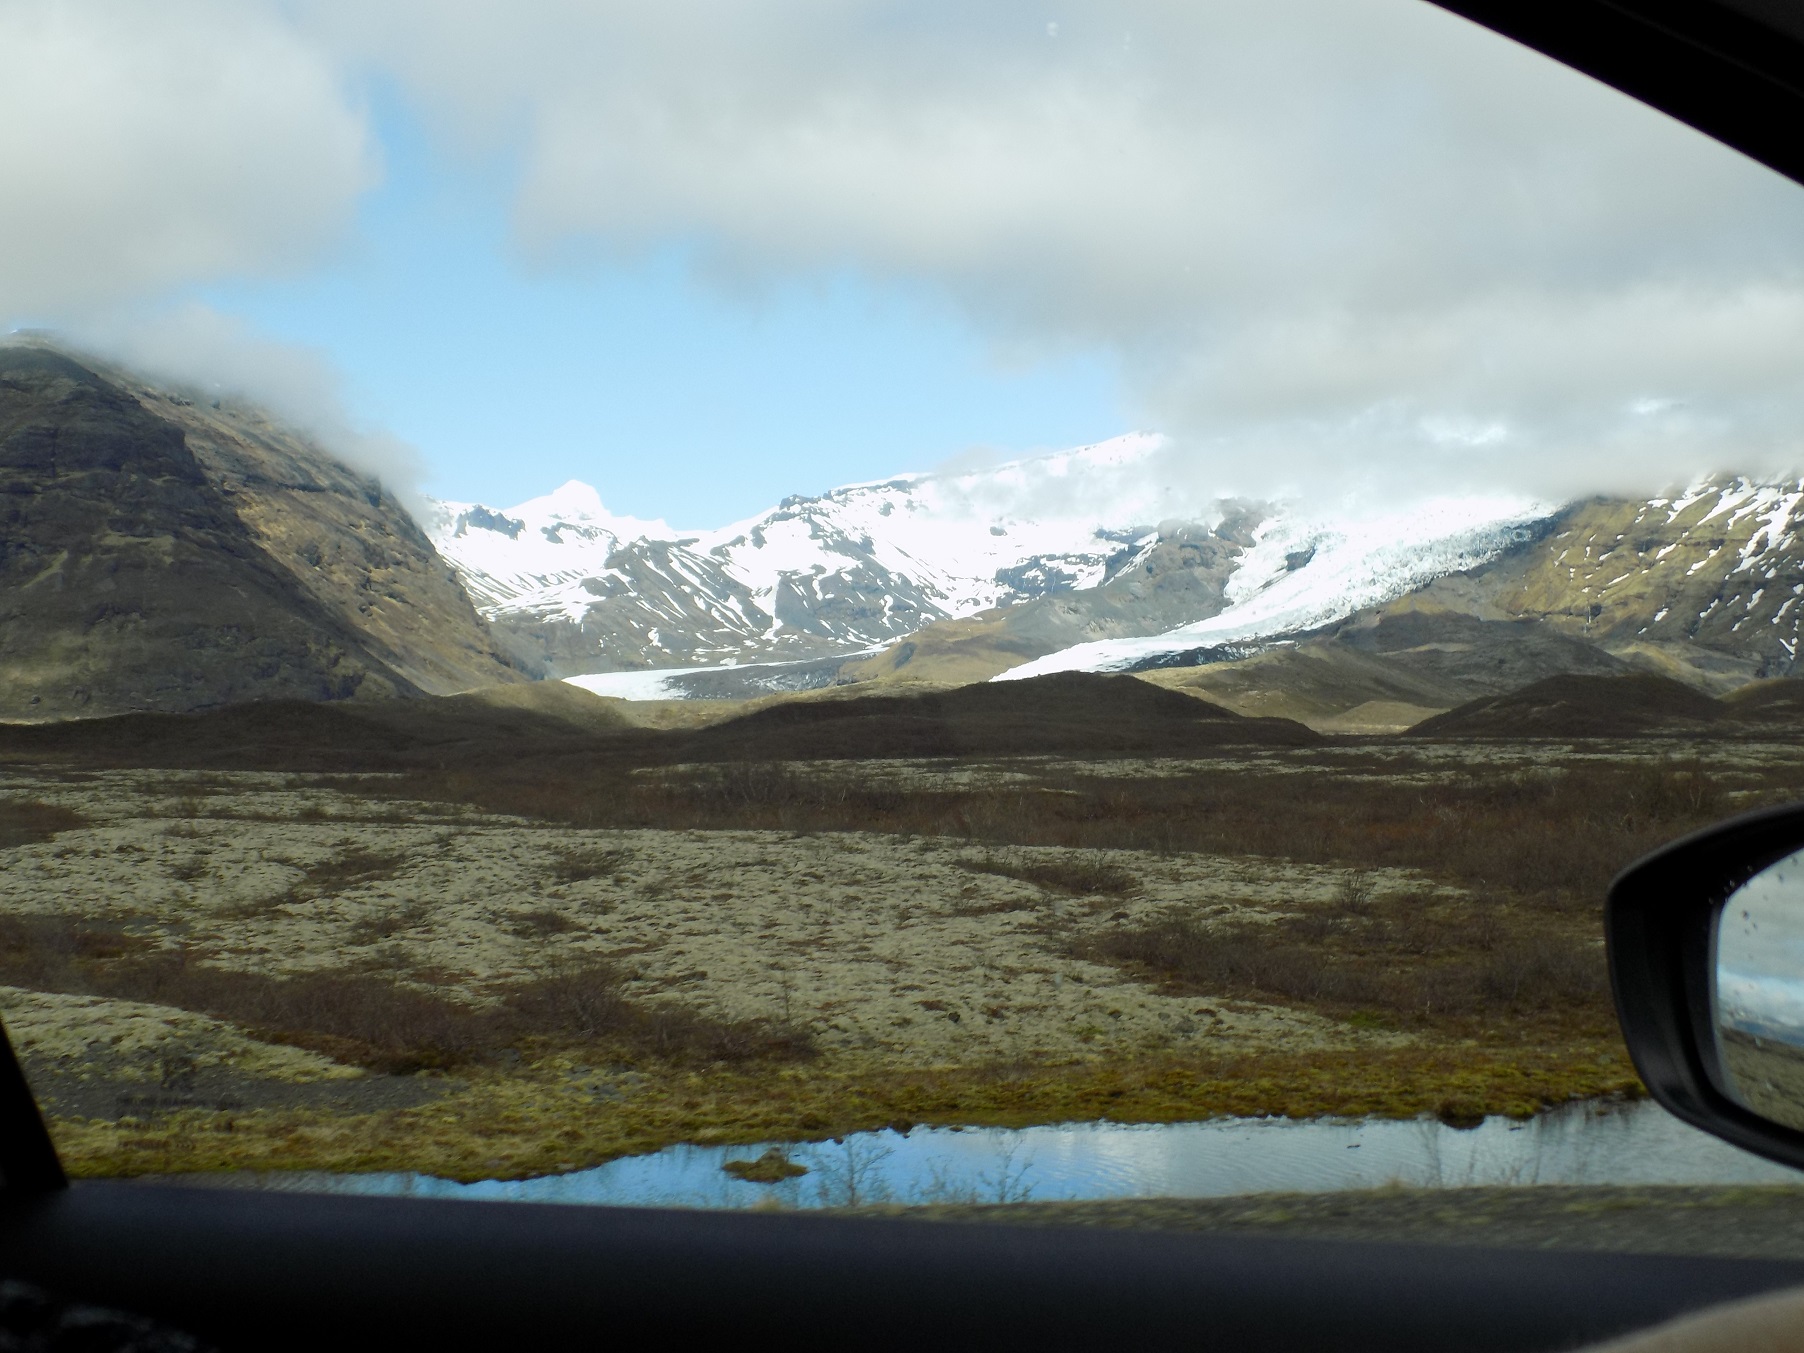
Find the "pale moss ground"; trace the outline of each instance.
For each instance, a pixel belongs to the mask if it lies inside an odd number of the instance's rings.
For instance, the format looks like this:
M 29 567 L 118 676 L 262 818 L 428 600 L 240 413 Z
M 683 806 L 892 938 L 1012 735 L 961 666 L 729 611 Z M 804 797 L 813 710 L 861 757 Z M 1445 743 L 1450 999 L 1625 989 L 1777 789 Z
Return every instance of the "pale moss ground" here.
M 475 813 L 449 820 L 442 806 L 403 804 L 310 787 L 287 789 L 252 780 L 249 791 L 193 796 L 160 776 L 119 771 L 78 786 L 14 780 L 10 791 L 74 806 L 94 825 L 11 851 L 0 884 L 0 912 L 102 918 L 221 966 L 281 974 L 371 965 L 481 1001 L 496 984 L 531 976 L 578 955 L 609 956 L 631 975 L 630 993 L 733 1019 L 762 1018 L 807 1024 L 825 1048 L 918 1067 L 1166 1048 L 1201 1037 L 1235 1050 L 1362 1043 L 1375 1037 L 1301 1012 L 1239 1003 L 1234 1009 L 1161 993 L 1110 968 L 1064 956 L 1065 937 L 1099 923 L 1148 917 L 1174 905 L 1218 907 L 1222 916 L 1271 916 L 1333 895 L 1345 871 L 1251 859 L 1109 851 L 1109 861 L 1139 881 L 1127 896 L 1070 896 L 966 865 L 1040 865 L 1074 853 L 1047 846 L 992 851 L 944 838 L 736 831 L 582 831 Z M 1400 870 L 1375 876 L 1379 886 L 1426 887 Z M 364 877 L 321 885 L 316 879 L 363 866 Z
M 364 1073 L 308 1050 L 260 1041 L 229 1024 L 175 1007 L 100 997 L 40 992 L 0 985 L 0 1011 L 13 1046 L 40 1067 L 53 1067 L 79 1073 L 84 1069 L 102 1070 L 109 1079 L 150 1082 L 169 1078 L 172 1065 L 187 1069 L 227 1069 L 245 1075 L 301 1083 L 355 1079 Z
M 53 1130 L 75 1169 L 91 1173 L 240 1168 L 423 1169 L 466 1177 L 566 1169 L 680 1140 L 725 1141 L 817 1136 L 900 1121 L 1021 1124 L 1101 1117 L 1148 1121 L 1237 1113 L 1423 1113 L 1454 1106 L 1525 1113 L 1571 1095 L 1633 1091 L 1635 1082 L 1617 1045 L 1525 1058 L 1519 1050 L 1425 1046 L 1411 1036 L 1267 1005 L 1172 995 L 1066 952 L 1084 929 L 1198 906 L 1226 919 L 1267 919 L 1335 895 L 1346 871 L 1251 858 L 1107 852 L 1137 883 L 1122 895 L 1074 896 L 966 866 L 1043 865 L 1069 853 L 1045 846 L 994 852 L 955 840 L 844 833 L 585 831 L 354 792 L 309 777 L 108 772 L 74 777 L 8 773 L 0 794 L 60 803 L 86 814 L 90 825 L 5 853 L 0 912 L 105 920 L 156 945 L 183 945 L 198 962 L 280 975 L 339 968 L 377 970 L 481 1004 L 499 987 L 585 954 L 608 957 L 630 975 L 629 994 L 730 1019 L 782 1020 L 814 1031 L 822 1056 L 798 1065 L 696 1069 L 531 1050 L 520 1061 L 428 1077 L 428 1101 L 358 1113 L 292 1104 L 58 1116 Z M 292 1082 L 355 1081 L 365 1073 L 183 1010 L 0 988 L 0 1013 L 29 1067 L 119 1084 L 157 1080 L 172 1066 Z M 1370 880 L 1380 891 L 1433 888 L 1406 871 L 1379 871 Z M 943 772 L 902 764 L 883 773 L 926 777 Z

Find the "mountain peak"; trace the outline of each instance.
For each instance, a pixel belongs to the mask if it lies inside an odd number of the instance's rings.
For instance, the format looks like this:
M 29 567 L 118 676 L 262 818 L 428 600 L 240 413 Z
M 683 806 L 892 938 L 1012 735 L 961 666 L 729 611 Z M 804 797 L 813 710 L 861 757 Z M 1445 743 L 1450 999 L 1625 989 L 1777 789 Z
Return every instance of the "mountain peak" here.
M 597 488 L 573 477 L 548 494 L 528 500 L 509 510 L 509 515 L 524 517 L 556 517 L 566 520 L 588 522 L 612 521 L 612 517 L 605 507 Z

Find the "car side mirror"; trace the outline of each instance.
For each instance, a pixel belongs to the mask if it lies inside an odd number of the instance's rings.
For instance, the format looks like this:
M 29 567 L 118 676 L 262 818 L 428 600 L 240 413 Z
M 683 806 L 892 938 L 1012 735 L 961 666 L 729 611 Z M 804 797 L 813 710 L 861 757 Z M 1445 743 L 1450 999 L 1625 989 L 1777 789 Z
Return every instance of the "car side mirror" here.
M 1654 1098 L 1674 1115 L 1739 1146 L 1791 1166 L 1804 1166 L 1804 804 L 1748 814 L 1672 843 L 1636 863 L 1617 878 L 1609 893 L 1606 927 L 1612 985 L 1622 1030 L 1638 1071 Z

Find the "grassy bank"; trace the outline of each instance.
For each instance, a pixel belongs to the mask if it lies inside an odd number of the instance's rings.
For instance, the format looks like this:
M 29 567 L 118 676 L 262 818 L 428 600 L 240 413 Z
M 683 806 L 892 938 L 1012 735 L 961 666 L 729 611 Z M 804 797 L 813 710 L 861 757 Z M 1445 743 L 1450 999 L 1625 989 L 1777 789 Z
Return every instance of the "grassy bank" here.
M 59 1147 L 77 1175 L 304 1169 L 339 1171 L 411 1170 L 462 1180 L 523 1177 L 577 1169 L 683 1142 L 710 1144 L 822 1140 L 860 1131 L 921 1126 L 1021 1126 L 1064 1121 L 1170 1122 L 1232 1115 L 1437 1117 L 1461 1125 L 1493 1112 L 1524 1116 L 1577 1098 L 1638 1095 L 1639 1086 L 1620 1048 L 1598 1041 L 1548 1049 L 1490 1045 L 1397 1048 L 1379 1053 L 1328 1052 L 1256 1058 L 1152 1058 L 1059 1066 L 994 1066 L 915 1070 L 827 1063 L 679 1069 L 650 1063 L 622 1074 L 556 1063 L 509 1074 L 481 1072 L 459 1079 L 428 1105 L 371 1114 L 179 1111 L 140 1121 L 60 1120 L 53 1126 Z

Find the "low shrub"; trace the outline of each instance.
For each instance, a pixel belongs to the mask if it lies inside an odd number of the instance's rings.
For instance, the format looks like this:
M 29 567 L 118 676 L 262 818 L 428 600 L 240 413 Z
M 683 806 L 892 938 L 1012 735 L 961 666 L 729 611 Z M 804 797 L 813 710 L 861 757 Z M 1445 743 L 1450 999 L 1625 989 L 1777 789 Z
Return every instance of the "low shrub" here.
M 562 913 L 550 908 L 539 908 L 512 916 L 505 923 L 508 930 L 518 937 L 539 940 L 581 929 L 580 925 Z
M 74 809 L 33 799 L 8 798 L 0 800 L 0 849 L 47 842 L 60 832 L 75 830 L 88 825 L 88 819 Z
M 503 998 L 523 1035 L 568 1036 L 581 1041 L 611 1042 L 628 1046 L 664 1060 L 696 1060 L 722 1062 L 804 1059 L 815 1055 L 813 1037 L 804 1030 L 763 1021 L 726 1021 L 660 1003 L 641 1003 L 628 998 L 619 972 L 604 961 L 590 960 L 568 965 L 508 989 Z
M 0 917 L 0 983 L 33 989 L 134 1000 L 187 1009 L 235 1024 L 267 1040 L 313 1049 L 349 1063 L 396 1075 L 479 1062 L 529 1043 L 549 1046 L 604 1045 L 624 1055 L 676 1060 L 742 1063 L 763 1060 L 799 1060 L 815 1055 L 814 1039 L 806 1029 L 760 1021 L 729 1021 L 628 997 L 618 970 L 604 960 L 586 960 L 502 989 L 480 1004 L 402 980 L 392 972 L 324 972 L 276 975 L 214 966 L 181 949 L 163 949 L 103 923 L 54 916 Z
M 1139 885 L 1138 877 L 1110 861 L 1102 851 L 1062 853 L 1033 859 L 988 854 L 976 860 L 960 861 L 960 867 L 973 872 L 1011 878 L 1033 884 L 1044 889 L 1076 895 L 1120 895 L 1134 891 Z
M 1606 1016 L 1608 988 L 1602 949 L 1592 941 L 1543 930 L 1516 931 L 1499 941 L 1490 927 L 1483 944 L 1475 943 L 1456 907 L 1445 913 L 1351 927 L 1330 917 L 1306 914 L 1274 924 L 1221 925 L 1180 914 L 1095 932 L 1074 942 L 1075 955 L 1127 967 L 1189 992 L 1215 996 L 1238 996 L 1318 1007 L 1335 1013 L 1383 1011 L 1422 1019 L 1485 1017 L 1562 1008 Z
M 600 877 L 612 877 L 617 875 L 631 857 L 627 850 L 586 847 L 558 852 L 550 871 L 551 878 L 561 884 L 574 884 Z

